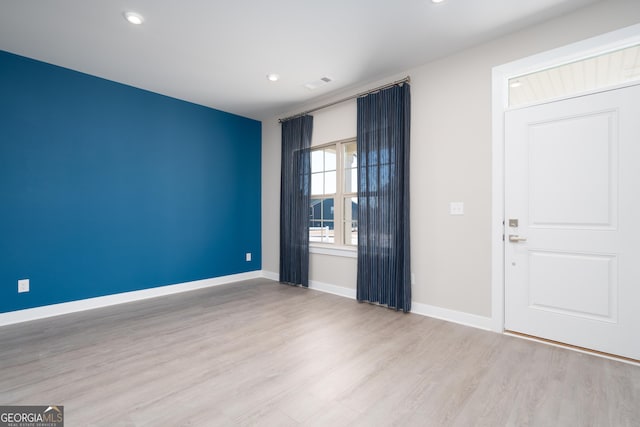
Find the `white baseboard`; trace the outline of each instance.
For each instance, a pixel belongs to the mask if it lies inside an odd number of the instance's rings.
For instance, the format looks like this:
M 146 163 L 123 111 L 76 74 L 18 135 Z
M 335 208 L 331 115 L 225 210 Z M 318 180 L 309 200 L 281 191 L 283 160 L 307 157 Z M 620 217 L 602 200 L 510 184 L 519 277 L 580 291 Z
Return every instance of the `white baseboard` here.
M 268 271 L 262 270 L 262 277 L 272 280 L 277 281 L 279 281 L 279 273 Z
M 412 313 L 435 318 L 467 326 L 485 330 L 493 331 L 493 319 L 491 318 L 444 308 L 416 302 L 412 302 Z M 352 299 L 356 299 L 356 289 L 348 288 L 311 280 L 308 288 Z M 264 271 L 262 273 L 265 278 L 278 281 L 279 274 L 262 270 Z
M 178 293 L 231 283 L 239 281 L 263 277 L 262 271 L 255 271 L 224 276 L 146 289 L 62 303 L 4 313 L 0 313 L 0 326 L 18 323 L 77 312 L 119 304 Z
M 412 313 L 418 314 L 451 322 L 484 330 L 493 331 L 493 319 L 491 318 L 444 308 L 427 304 L 412 302 Z
M 344 297 L 356 300 L 356 289 L 349 288 L 328 284 L 322 282 L 314 281 L 310 281 L 309 288 L 312 289 Z
M 354 289 L 347 288 L 316 281 L 311 280 L 309 283 L 309 289 L 312 289 L 348 298 L 355 299 L 356 297 L 356 290 Z M 279 281 L 279 273 L 272 272 L 263 270 L 262 273 L 263 277 L 272 280 Z
M 39 307 L 9 312 L 0 314 L 0 326 L 7 325 L 56 316 L 152 298 L 246 280 L 258 278 L 265 278 L 276 281 L 280 279 L 278 273 L 262 270 L 188 282 L 93 298 Z M 480 316 L 416 302 L 412 302 L 412 313 L 418 314 L 485 330 L 493 330 L 491 318 Z M 312 280 L 309 285 L 310 289 L 352 299 L 356 299 L 356 290 Z

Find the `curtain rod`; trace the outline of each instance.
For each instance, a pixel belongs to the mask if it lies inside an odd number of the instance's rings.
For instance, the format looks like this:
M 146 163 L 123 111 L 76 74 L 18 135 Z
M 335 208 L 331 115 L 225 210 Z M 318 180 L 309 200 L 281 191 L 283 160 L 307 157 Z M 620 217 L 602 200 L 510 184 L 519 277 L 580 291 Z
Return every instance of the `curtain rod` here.
M 402 79 L 371 89 L 367 91 L 356 94 L 333 102 L 319 106 L 291 116 L 279 119 L 279 123 L 292 119 L 323 109 L 348 101 L 354 99 L 366 96 L 373 93 L 389 88 L 402 83 L 406 83 L 410 82 L 410 76 L 407 76 Z

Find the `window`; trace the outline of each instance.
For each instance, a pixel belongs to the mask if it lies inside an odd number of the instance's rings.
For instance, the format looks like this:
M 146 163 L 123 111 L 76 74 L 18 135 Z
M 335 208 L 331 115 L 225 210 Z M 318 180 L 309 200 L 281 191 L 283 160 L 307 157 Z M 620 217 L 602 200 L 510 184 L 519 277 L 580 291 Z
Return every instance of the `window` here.
M 328 144 L 311 150 L 311 197 L 309 211 L 310 220 L 309 225 L 309 238 L 311 243 L 322 243 L 353 246 L 357 245 L 357 223 L 358 209 L 357 186 L 357 156 L 355 139 Z
M 560 98 L 594 90 L 637 81 L 640 80 L 640 44 L 629 47 L 546 69 L 509 79 L 509 107 Z

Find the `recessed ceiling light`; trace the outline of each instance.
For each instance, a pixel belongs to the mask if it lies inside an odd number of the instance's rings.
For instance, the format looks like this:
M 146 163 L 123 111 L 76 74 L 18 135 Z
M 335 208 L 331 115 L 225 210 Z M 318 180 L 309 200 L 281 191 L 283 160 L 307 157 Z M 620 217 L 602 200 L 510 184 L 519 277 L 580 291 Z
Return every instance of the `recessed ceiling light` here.
M 522 86 L 523 83 L 519 80 L 517 80 L 510 83 L 510 85 L 511 88 L 517 88 L 521 86 Z
M 278 81 L 280 78 L 281 77 L 277 74 L 273 73 L 270 73 L 266 76 L 269 81 L 274 82 Z
M 445 0 L 430 0 L 433 2 L 431 3 L 439 4 L 437 3 L 441 3 Z
M 128 22 L 135 25 L 139 25 L 143 23 L 144 19 L 141 15 L 134 12 L 125 12 L 123 15 Z

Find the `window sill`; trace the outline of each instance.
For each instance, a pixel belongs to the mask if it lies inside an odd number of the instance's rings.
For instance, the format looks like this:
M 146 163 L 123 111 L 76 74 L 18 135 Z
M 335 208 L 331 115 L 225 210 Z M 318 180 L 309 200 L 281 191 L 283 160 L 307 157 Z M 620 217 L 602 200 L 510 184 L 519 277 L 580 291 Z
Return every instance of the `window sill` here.
M 341 257 L 353 258 L 357 258 L 357 248 L 355 247 L 339 246 L 314 244 L 310 244 L 309 249 L 310 254 L 318 254 L 334 256 Z

